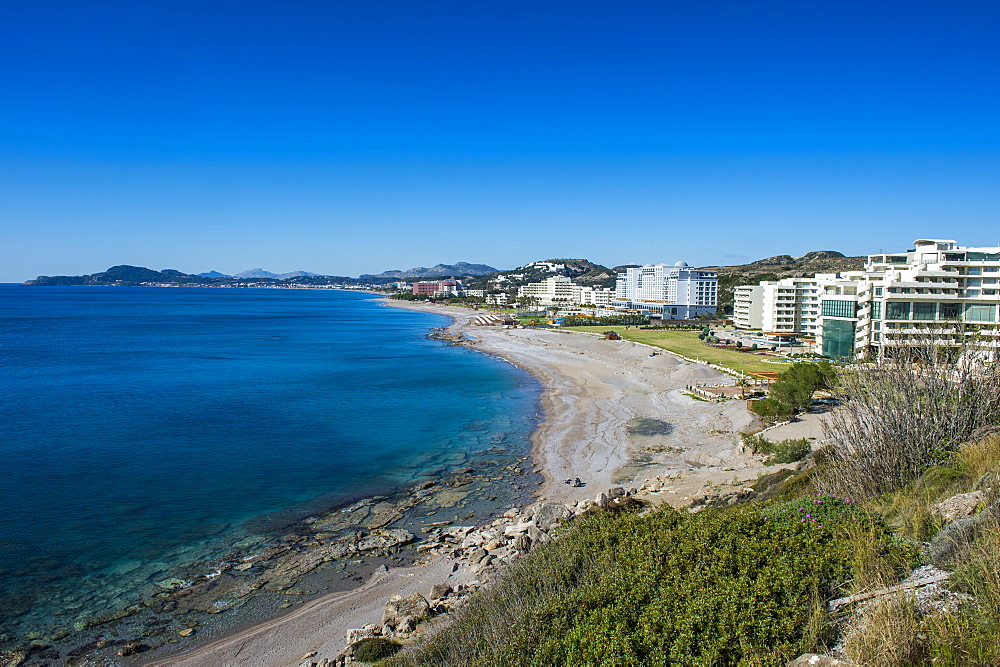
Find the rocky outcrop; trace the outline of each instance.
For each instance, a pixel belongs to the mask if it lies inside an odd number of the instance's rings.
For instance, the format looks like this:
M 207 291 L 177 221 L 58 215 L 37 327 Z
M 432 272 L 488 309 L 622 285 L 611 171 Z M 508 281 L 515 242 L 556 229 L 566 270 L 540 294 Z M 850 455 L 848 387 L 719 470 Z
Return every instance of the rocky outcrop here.
M 983 495 L 981 491 L 973 491 L 973 492 L 955 495 L 930 507 L 931 512 L 937 514 L 945 521 L 952 521 L 973 515 L 983 505 Z
M 382 617 L 383 634 L 390 636 L 395 633 L 408 633 L 414 630 L 418 621 L 429 615 L 431 608 L 426 598 L 418 592 L 404 597 L 397 595 L 391 596 L 387 602 Z

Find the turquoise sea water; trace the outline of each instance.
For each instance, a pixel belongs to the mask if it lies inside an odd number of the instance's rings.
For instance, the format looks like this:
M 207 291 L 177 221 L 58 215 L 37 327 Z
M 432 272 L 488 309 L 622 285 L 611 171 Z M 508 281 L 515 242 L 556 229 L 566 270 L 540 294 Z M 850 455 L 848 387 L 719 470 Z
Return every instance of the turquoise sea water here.
M 66 626 L 95 607 L 109 609 L 128 604 L 137 589 L 167 576 L 179 565 L 224 553 L 235 544 L 250 545 L 300 518 L 363 497 L 396 491 L 419 479 L 467 462 L 501 440 L 523 455 L 536 422 L 539 387 L 529 375 L 502 360 L 426 338 L 427 329 L 448 324 L 442 316 L 390 308 L 361 293 L 333 291 L 182 288 L 40 288 L 0 285 L 0 616 L 6 629 L 59 623 Z

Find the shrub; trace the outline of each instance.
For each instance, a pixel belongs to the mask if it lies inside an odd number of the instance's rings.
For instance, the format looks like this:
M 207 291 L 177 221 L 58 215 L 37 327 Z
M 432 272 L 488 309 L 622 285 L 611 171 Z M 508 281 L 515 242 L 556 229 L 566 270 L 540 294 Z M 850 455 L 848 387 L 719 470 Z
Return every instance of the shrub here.
M 975 350 L 942 348 L 929 340 L 925 345 L 904 350 L 907 356 L 858 367 L 842 376 L 841 392 L 846 399 L 828 418 L 827 429 L 836 462 L 818 482 L 823 489 L 833 492 L 873 497 L 906 487 L 929 468 L 949 460 L 962 443 L 979 438 L 1000 421 L 1000 367 L 968 362 Z
M 541 547 L 513 565 L 508 575 L 461 610 L 455 623 L 390 660 L 391 665 L 420 665 L 733 664 L 782 664 L 831 637 L 823 606 L 851 577 L 853 549 L 836 531 L 805 523 L 779 520 L 753 506 L 735 506 L 685 514 L 666 508 L 642 516 L 601 514 L 576 522 L 563 538 Z
M 741 433 L 741 438 L 745 446 L 750 447 L 753 454 L 764 454 L 768 456 L 764 461 L 766 465 L 770 465 L 797 462 L 811 452 L 811 443 L 806 439 L 786 439 L 779 442 L 774 442 L 759 434 Z
M 753 413 L 762 419 L 767 420 L 787 419 L 791 417 L 794 412 L 793 408 L 772 398 L 765 399 L 751 402 L 749 408 Z
M 352 652 L 354 656 L 358 661 L 366 663 L 373 663 L 390 657 L 396 654 L 402 647 L 399 643 L 380 637 L 371 637 L 360 640 L 352 645 Z

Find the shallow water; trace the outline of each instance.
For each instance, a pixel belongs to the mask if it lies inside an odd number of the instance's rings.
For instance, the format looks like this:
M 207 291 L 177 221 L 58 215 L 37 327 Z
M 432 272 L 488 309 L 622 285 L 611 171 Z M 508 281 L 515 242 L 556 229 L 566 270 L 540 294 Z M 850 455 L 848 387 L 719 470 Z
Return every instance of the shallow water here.
M 258 549 L 293 522 L 360 498 L 399 491 L 416 481 L 468 463 L 506 465 L 526 452 L 536 421 L 539 387 L 531 376 L 501 360 L 426 338 L 426 329 L 448 324 L 442 316 L 388 308 L 360 293 L 332 291 L 183 288 L 40 288 L 0 285 L 0 343 L 3 396 L 0 410 L 0 613 L 8 645 L 29 634 L 56 636 L 97 615 L 128 605 L 185 566 Z M 487 506 L 511 501 L 520 490 L 497 479 L 471 496 L 455 515 L 489 511 Z

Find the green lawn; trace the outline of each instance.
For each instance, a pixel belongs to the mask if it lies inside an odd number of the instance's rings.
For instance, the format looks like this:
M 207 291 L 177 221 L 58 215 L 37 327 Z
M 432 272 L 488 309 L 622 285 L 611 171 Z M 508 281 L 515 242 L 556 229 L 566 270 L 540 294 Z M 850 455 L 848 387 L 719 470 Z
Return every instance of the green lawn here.
M 599 333 L 611 330 L 616 331 L 623 339 L 647 344 L 684 355 L 684 356 L 709 362 L 744 373 L 775 371 L 780 372 L 786 369 L 786 364 L 764 361 L 773 358 L 715 348 L 706 345 L 697 337 L 699 332 L 694 330 L 645 330 L 632 327 L 626 330 L 624 326 L 583 326 L 581 327 L 567 327 L 563 329 Z

